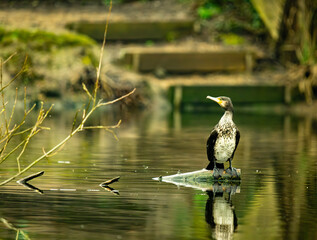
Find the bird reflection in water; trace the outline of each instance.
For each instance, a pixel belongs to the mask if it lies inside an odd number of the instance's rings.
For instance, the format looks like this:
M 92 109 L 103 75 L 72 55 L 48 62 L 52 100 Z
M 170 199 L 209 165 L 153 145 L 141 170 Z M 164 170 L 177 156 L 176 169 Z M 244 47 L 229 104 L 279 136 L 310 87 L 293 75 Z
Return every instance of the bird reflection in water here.
M 231 196 L 235 194 L 240 192 L 240 185 L 233 185 L 233 183 L 229 184 L 214 183 L 212 189 L 207 191 L 206 192 L 209 198 L 207 199 L 205 211 L 205 219 L 207 223 L 211 226 L 212 232 L 212 237 L 216 239 L 233 239 L 233 234 L 237 227 L 238 226 L 236 213 L 235 212 L 233 204 L 232 206 Z

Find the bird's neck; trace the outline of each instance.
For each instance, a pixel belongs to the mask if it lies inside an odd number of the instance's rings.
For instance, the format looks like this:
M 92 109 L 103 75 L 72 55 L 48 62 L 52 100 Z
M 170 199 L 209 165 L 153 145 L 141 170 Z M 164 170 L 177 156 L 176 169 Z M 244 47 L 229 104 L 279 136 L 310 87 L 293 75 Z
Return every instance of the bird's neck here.
M 233 112 L 228 110 L 227 109 L 221 118 L 219 122 L 220 125 L 226 124 L 226 123 L 234 121 L 233 120 Z

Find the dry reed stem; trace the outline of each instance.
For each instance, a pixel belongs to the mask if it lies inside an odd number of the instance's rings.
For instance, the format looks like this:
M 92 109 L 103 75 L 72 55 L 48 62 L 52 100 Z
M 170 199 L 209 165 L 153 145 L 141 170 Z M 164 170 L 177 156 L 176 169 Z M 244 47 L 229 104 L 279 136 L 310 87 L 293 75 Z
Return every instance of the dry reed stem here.
M 99 62 L 96 79 L 94 93 L 93 102 L 95 106 L 95 102 L 98 88 L 99 88 L 99 82 L 101 70 L 103 56 L 104 54 L 104 49 L 106 44 L 106 40 L 108 29 L 109 22 L 112 8 L 112 0 L 110 2 L 110 3 L 108 12 L 106 20 L 106 24 L 105 28 L 103 41 L 101 49 L 99 58 Z
M 22 67 L 18 73 L 4 86 L 2 86 L 2 67 L 4 64 L 1 59 L 0 67 L 1 71 L 1 84 L 0 91 L 2 94 L 4 89 L 5 89 L 13 83 L 26 69 L 25 68 L 27 60 L 27 56 L 26 56 Z

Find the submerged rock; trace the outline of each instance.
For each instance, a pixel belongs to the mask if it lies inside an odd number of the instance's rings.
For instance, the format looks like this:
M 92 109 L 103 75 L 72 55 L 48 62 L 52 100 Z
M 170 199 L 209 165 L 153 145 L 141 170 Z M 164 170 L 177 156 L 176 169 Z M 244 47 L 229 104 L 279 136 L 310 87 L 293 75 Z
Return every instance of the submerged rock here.
M 233 186 L 235 189 L 240 185 L 241 177 L 241 169 L 237 169 L 237 175 L 233 175 L 228 172 L 224 171 L 220 178 L 216 179 L 213 175 L 213 171 L 211 170 L 202 169 L 196 171 L 184 173 L 178 173 L 173 175 L 165 176 L 161 176 L 157 178 L 153 178 L 153 180 L 170 183 L 180 186 L 190 187 L 206 191 L 208 190 L 219 191 L 219 187 L 220 185 L 222 190 L 222 186 L 226 186 L 226 190 L 227 189 L 231 191 Z

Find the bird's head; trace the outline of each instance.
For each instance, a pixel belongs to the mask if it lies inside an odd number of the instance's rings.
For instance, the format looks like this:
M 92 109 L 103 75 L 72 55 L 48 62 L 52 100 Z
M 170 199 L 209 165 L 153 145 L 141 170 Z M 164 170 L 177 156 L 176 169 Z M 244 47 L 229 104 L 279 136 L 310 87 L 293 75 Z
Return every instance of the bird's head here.
M 209 99 L 218 103 L 224 110 L 229 111 L 233 111 L 233 105 L 231 99 L 228 97 L 222 96 L 218 97 L 215 97 L 207 96 L 207 99 Z

